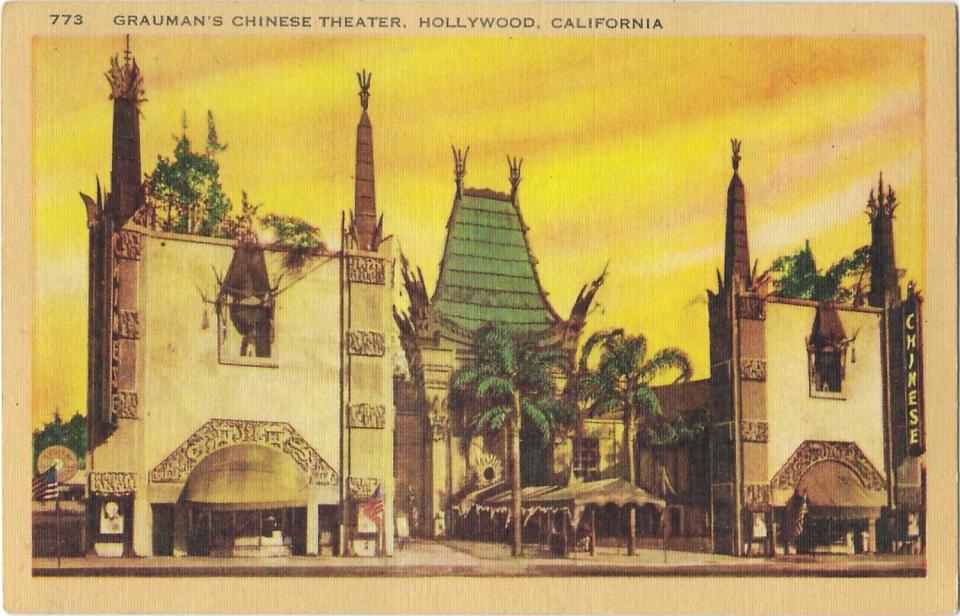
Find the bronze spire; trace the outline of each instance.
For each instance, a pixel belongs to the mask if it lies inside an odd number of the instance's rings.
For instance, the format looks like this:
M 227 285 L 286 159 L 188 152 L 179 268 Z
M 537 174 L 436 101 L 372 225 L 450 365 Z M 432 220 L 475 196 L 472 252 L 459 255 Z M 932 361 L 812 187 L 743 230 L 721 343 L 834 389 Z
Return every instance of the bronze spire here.
M 144 100 L 143 78 L 137 63 L 130 50 L 130 40 L 127 34 L 123 65 L 119 60 L 119 55 L 113 57 L 106 77 L 111 88 L 110 98 L 114 101 L 111 188 L 107 206 L 118 228 L 124 224 L 139 210 L 142 203 L 142 181 L 140 143 L 139 106 Z
M 521 175 L 521 170 L 523 159 L 507 156 L 507 160 L 509 168 L 509 178 L 511 186 L 511 196 L 512 200 L 515 200 L 518 192 L 519 186 L 522 180 Z
M 742 142 L 736 139 L 731 139 L 733 174 L 728 188 L 727 203 L 724 273 L 724 283 L 729 288 L 733 288 L 732 281 L 735 277 L 740 279 L 744 287 L 749 287 L 751 283 L 751 274 L 747 225 L 745 195 L 745 187 L 738 174 L 739 164 L 741 160 L 740 151 Z
M 379 243 L 377 213 L 375 195 L 374 161 L 372 137 L 372 126 L 367 113 L 372 75 L 364 70 L 356 75 L 360 86 L 360 97 L 362 110 L 357 129 L 355 180 L 355 204 L 352 222 L 352 233 L 359 249 L 375 251 Z
M 455 166 L 455 178 L 457 190 L 457 198 L 460 198 L 462 194 L 463 184 L 463 179 L 466 173 L 466 162 L 469 151 L 469 146 L 464 150 L 459 150 L 452 146 L 451 147 L 453 154 Z
M 893 234 L 893 224 L 894 212 L 899 204 L 893 188 L 889 185 L 885 187 L 881 172 L 876 193 L 871 189 L 867 205 L 867 213 L 871 222 L 870 279 L 869 306 L 884 308 L 900 300 L 899 276 L 896 265 Z

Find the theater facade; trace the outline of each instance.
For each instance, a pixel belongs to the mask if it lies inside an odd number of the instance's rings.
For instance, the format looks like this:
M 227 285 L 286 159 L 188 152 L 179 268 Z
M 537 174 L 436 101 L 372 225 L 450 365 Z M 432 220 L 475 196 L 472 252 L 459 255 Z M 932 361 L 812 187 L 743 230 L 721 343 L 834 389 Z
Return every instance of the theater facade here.
M 378 489 L 383 496 L 383 518 L 393 519 L 393 365 L 398 346 L 391 316 L 394 245 L 383 233 L 376 209 L 371 121 L 367 113 L 370 77 L 361 76 L 361 112 L 356 134 L 355 201 L 349 224 L 343 224 L 340 247 L 306 249 L 159 231 L 144 216 L 139 129 L 143 77 L 131 54 L 114 59 L 108 75 L 113 103 L 113 158 L 109 191 L 85 198 L 89 236 L 89 448 L 88 551 L 101 556 L 197 555 L 250 556 L 335 553 L 365 555 L 393 553 L 393 524 L 384 524 L 382 533 L 360 510 Z

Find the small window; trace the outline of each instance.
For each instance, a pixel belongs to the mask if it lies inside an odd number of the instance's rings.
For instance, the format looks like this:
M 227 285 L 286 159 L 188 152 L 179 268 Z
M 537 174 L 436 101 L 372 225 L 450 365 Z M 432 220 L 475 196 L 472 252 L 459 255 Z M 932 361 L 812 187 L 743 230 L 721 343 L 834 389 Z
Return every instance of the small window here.
M 584 481 L 590 481 L 599 479 L 599 440 L 596 438 L 573 438 L 573 472 L 574 476 Z
M 275 315 L 274 294 L 269 282 L 263 250 L 257 247 L 241 245 L 237 247 L 227 273 L 222 283 L 218 300 L 218 342 L 220 363 L 252 365 L 273 365 L 275 333 Z
M 845 377 L 847 348 L 851 340 L 847 338 L 837 309 L 830 307 L 819 307 L 817 312 L 811 334 L 807 341 L 810 395 L 817 397 L 842 397 Z

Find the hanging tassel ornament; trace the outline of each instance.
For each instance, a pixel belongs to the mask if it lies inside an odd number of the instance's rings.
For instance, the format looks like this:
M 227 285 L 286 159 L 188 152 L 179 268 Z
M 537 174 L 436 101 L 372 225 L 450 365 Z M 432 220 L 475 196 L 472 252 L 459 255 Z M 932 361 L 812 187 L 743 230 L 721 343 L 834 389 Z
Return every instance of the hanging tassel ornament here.
M 208 313 L 206 309 L 204 309 L 202 317 L 202 321 L 201 328 L 202 330 L 206 330 L 210 327 Z

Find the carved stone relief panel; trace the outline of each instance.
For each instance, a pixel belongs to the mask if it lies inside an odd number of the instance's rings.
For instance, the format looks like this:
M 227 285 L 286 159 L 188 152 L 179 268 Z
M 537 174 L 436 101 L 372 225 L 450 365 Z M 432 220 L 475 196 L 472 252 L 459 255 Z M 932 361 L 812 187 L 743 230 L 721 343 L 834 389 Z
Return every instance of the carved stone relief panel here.
M 768 429 L 768 423 L 764 421 L 757 421 L 745 420 L 741 422 L 741 438 L 745 441 L 750 442 L 767 443 L 769 438 Z
M 136 232 L 127 230 L 123 230 L 115 235 L 114 253 L 117 257 L 135 260 L 141 259 L 142 245 L 142 235 Z
M 272 447 L 289 456 L 304 471 L 311 485 L 338 486 L 338 474 L 288 423 L 221 419 L 212 419 L 205 424 L 150 472 L 150 480 L 156 482 L 185 482 L 191 472 L 205 457 L 222 448 L 239 444 L 259 444 Z
M 134 419 L 139 419 L 138 408 L 138 396 L 136 392 L 123 390 L 113 392 L 113 405 L 112 410 L 119 418 Z
M 766 362 L 764 359 L 752 358 L 740 358 L 740 364 L 741 374 L 743 379 L 757 381 L 766 381 Z
M 383 334 L 379 332 L 354 330 L 356 331 L 347 331 L 347 344 L 348 352 L 352 355 L 370 356 L 381 357 L 385 354 L 385 338 Z
M 117 337 L 129 339 L 140 339 L 140 333 L 139 312 L 131 310 L 117 310 L 114 316 L 116 327 L 115 329 Z
M 770 502 L 771 488 L 769 484 L 761 483 L 745 483 L 743 486 L 743 497 L 744 505 L 753 508 L 760 508 L 765 506 Z
M 91 493 L 98 495 L 115 495 L 130 494 L 136 491 L 136 473 L 131 472 L 109 471 L 91 471 L 89 474 L 89 486 Z
M 385 406 L 366 403 L 350 404 L 348 408 L 349 427 L 354 428 L 369 428 L 380 429 L 384 428 L 385 422 Z
M 361 500 L 369 498 L 373 494 L 380 483 L 380 479 L 372 477 L 352 477 L 348 477 L 347 485 L 349 498 L 352 500 Z
M 347 262 L 348 278 L 350 282 L 378 285 L 385 285 L 385 264 L 383 260 L 371 257 L 350 255 Z

